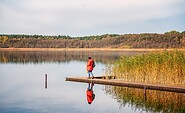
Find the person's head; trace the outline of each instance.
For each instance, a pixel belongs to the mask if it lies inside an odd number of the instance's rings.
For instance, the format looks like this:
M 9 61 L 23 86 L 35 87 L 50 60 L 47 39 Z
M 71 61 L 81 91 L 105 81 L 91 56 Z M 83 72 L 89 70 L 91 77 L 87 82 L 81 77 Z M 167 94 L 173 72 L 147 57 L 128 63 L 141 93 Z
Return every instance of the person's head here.
M 92 59 L 89 55 L 88 59 Z

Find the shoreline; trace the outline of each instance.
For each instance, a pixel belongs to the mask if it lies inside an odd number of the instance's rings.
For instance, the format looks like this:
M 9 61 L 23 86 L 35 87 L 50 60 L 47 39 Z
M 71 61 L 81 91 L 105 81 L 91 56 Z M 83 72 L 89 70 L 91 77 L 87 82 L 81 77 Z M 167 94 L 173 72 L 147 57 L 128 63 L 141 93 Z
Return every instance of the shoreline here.
M 143 51 L 149 52 L 152 51 L 150 52 L 155 51 L 163 51 L 165 50 L 170 51 L 174 50 L 185 51 L 185 49 L 179 49 L 175 48 L 167 49 L 162 48 L 164 49 L 159 49 L 151 48 L 153 49 L 145 48 L 135 48 L 129 49 L 113 48 L 0 48 L 0 51 L 119 51 L 117 52 L 121 51 L 125 52 L 123 51 L 137 51 L 135 52 L 140 51 L 142 52 Z

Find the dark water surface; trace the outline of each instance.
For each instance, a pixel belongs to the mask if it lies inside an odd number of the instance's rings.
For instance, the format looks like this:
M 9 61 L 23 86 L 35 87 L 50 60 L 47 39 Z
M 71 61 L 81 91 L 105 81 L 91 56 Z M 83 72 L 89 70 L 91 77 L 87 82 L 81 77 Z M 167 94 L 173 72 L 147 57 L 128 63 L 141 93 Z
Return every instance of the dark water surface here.
M 125 88 L 100 85 L 94 84 L 93 90 L 95 94 L 95 98 L 92 103 L 93 104 L 88 104 L 86 96 L 86 92 L 88 84 L 84 83 L 80 83 L 70 82 L 65 81 L 65 77 L 76 76 L 87 76 L 86 69 L 86 65 L 87 57 L 92 56 L 96 63 L 94 74 L 96 76 L 104 75 L 104 70 L 107 64 L 112 63 L 119 58 L 120 55 L 130 55 L 143 54 L 138 52 L 71 52 L 64 52 L 60 51 L 56 52 L 53 51 L 49 52 L 2 52 L 1 50 L 0 55 L 0 113 L 88 113 L 127 113 L 154 112 L 161 112 L 171 110 L 170 108 L 164 108 L 160 101 L 156 99 L 151 99 L 156 95 L 150 96 L 157 92 L 147 93 L 150 95 L 144 96 L 142 91 L 138 91 L 138 89 L 129 89 Z M 183 112 L 184 104 L 183 100 L 185 94 L 172 93 L 164 94 L 160 93 L 160 95 L 164 95 L 161 99 L 166 97 L 165 95 L 172 95 L 172 97 L 176 96 L 174 99 L 175 103 L 170 103 L 170 99 L 167 99 L 166 102 L 171 104 L 164 104 L 167 106 L 171 106 L 179 112 Z M 47 88 L 45 88 L 45 74 L 47 74 Z M 156 102 L 151 104 L 151 101 Z

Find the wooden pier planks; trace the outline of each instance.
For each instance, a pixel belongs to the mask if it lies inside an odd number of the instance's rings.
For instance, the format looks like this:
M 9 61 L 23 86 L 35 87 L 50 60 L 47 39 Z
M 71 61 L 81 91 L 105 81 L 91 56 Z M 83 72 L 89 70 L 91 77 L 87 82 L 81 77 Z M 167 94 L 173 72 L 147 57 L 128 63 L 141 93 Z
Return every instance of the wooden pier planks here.
M 103 79 L 103 77 L 98 77 L 93 79 L 89 79 L 86 77 L 66 77 L 66 81 L 82 82 L 83 82 L 87 83 L 92 82 L 96 84 L 101 84 L 108 85 L 119 86 L 130 87 L 137 88 L 148 89 L 153 90 L 168 91 L 172 92 L 185 93 L 185 87 L 170 86 L 166 85 L 154 84 L 138 83 L 134 82 L 129 82 L 120 80 L 112 79 Z

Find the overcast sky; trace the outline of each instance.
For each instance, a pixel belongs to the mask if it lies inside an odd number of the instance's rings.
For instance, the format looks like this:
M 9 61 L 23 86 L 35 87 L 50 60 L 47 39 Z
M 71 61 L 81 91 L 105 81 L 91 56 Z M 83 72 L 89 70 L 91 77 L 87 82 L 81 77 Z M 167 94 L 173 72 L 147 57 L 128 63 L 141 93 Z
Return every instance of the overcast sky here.
M 0 0 L 0 34 L 29 34 L 52 35 L 58 35 L 81 36 L 90 35 L 113 34 L 117 34 L 140 33 L 163 33 L 170 30 L 185 31 L 185 0 Z

